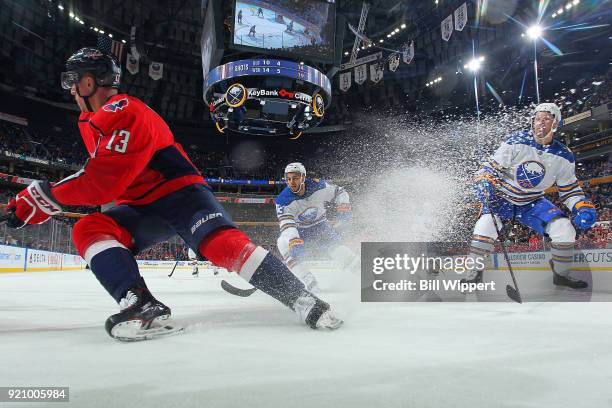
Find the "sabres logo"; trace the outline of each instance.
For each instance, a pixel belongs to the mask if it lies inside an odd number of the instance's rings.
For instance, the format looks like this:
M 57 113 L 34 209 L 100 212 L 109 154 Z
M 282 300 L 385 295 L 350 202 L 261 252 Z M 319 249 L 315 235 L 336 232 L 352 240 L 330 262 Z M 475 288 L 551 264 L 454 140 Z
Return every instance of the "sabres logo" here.
M 103 106 L 102 110 L 109 112 L 113 112 L 113 113 L 123 109 L 127 106 L 128 106 L 129 102 L 127 98 L 122 98 L 124 99 L 121 99 Z
M 298 216 L 298 220 L 303 223 L 306 224 L 310 224 L 316 221 L 318 213 L 318 209 L 315 207 L 309 207 L 300 214 Z
M 517 166 L 516 172 L 516 178 L 517 182 L 521 187 L 526 188 L 533 188 L 540 184 L 544 177 L 546 172 L 545 167 L 540 163 L 536 161 L 526 161 Z

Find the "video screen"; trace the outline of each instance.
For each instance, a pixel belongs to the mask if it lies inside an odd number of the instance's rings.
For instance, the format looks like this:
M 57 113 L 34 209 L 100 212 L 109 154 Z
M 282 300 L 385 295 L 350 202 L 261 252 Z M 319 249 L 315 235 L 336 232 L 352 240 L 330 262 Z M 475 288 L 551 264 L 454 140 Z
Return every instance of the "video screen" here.
M 310 57 L 317 60 L 332 61 L 334 56 L 335 38 L 335 5 L 321 0 L 269 0 L 265 1 L 255 0 L 236 0 L 234 11 L 233 46 L 255 48 L 262 50 L 270 50 L 266 53 L 272 54 L 276 51 L 292 54 L 299 58 Z
M 211 64 L 214 50 L 216 49 L 216 45 L 214 29 L 213 5 L 209 4 L 206 11 L 201 39 L 201 46 L 202 64 L 204 80 L 205 80 L 211 68 Z

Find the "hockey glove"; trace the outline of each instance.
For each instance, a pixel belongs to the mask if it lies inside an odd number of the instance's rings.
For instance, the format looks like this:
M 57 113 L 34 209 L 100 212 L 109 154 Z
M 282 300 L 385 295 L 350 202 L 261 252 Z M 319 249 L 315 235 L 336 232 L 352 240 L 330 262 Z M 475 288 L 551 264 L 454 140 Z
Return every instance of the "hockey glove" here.
M 305 252 L 304 241 L 299 238 L 294 238 L 289 241 L 289 254 L 291 258 L 297 262 L 303 261 L 305 256 Z
M 597 216 L 596 210 L 594 204 L 588 201 L 579 201 L 574 207 L 572 211 L 573 217 L 573 222 L 576 227 L 580 229 L 587 229 L 593 226 L 594 223 L 596 222 Z
M 56 202 L 51 193 L 51 187 L 49 183 L 45 181 L 34 181 L 28 187 L 17 194 L 16 198 L 11 200 L 7 207 L 7 211 L 12 214 L 7 221 L 7 225 L 12 228 L 21 228 L 27 225 L 40 224 L 48 220 L 51 216 L 56 215 L 62 212 L 60 205 Z

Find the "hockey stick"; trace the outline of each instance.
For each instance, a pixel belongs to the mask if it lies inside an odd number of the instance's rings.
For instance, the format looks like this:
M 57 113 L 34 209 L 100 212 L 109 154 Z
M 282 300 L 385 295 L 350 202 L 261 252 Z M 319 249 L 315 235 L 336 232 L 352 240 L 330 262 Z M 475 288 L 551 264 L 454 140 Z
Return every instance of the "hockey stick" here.
M 511 265 L 507 251 L 504 242 L 504 238 L 501 234 L 495 218 L 492 212 L 490 214 L 492 218 L 495 227 L 505 260 L 508 266 L 509 271 L 514 285 L 514 287 L 508 284 L 506 287 L 506 292 L 509 298 L 518 303 L 522 304 L 522 300 L 515 275 Z
M 180 261 L 178 259 L 175 263 L 173 268 L 171 272 L 168 276 L 169 277 L 171 277 L 173 274 L 177 266 Z
M 222 289 L 231 294 L 237 296 L 243 297 L 247 297 L 251 295 L 256 291 L 258 290 L 258 289 L 254 287 L 249 289 L 241 289 L 234 286 L 222 279 L 221 284 Z

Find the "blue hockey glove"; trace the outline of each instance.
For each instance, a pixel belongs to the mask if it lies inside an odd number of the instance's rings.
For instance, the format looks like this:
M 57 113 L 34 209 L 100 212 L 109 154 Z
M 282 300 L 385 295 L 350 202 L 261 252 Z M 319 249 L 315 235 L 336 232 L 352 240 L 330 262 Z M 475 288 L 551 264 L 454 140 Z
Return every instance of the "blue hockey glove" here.
M 294 238 L 289 241 L 289 254 L 291 258 L 297 262 L 303 261 L 305 256 L 305 250 L 304 241 L 299 238 Z
M 580 229 L 587 229 L 593 226 L 597 219 L 597 215 L 596 210 L 594 204 L 588 201 L 579 201 L 574 207 L 572 211 L 573 217 L 573 222 L 576 227 Z

